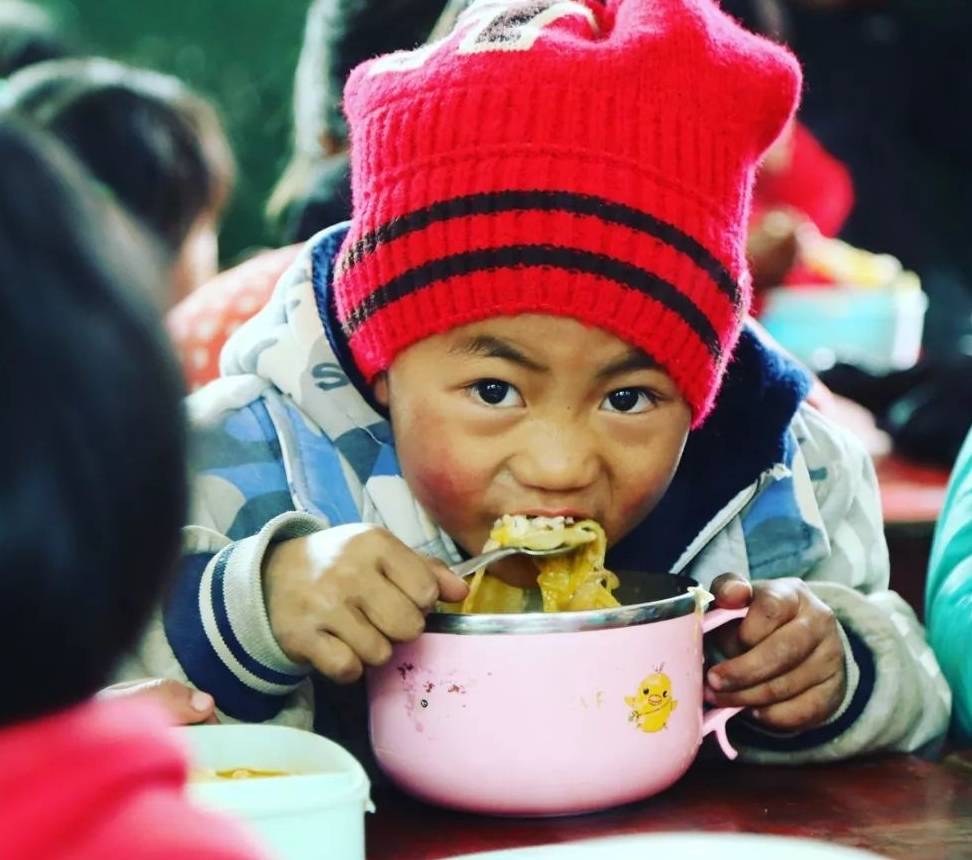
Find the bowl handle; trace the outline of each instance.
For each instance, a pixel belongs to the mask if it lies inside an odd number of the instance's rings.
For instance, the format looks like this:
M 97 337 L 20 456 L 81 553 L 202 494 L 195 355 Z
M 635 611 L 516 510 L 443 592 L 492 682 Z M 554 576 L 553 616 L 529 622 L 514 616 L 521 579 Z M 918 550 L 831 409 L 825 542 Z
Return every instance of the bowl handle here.
M 703 738 L 709 734 L 715 732 L 718 743 L 723 753 L 728 759 L 733 760 L 739 755 L 728 739 L 726 732 L 726 724 L 729 719 L 745 709 L 741 707 L 712 708 L 703 714 L 702 733 Z
M 726 732 L 726 722 L 745 708 L 740 707 L 711 708 L 704 713 L 702 727 L 702 738 L 714 732 L 720 747 L 725 756 L 732 761 L 739 755 L 729 741 Z M 742 618 L 748 613 L 748 606 L 738 609 L 717 609 L 707 612 L 702 618 L 702 628 L 704 633 L 716 628 L 730 621 Z
M 707 612 L 703 615 L 702 622 L 702 627 L 703 633 L 707 633 L 711 630 L 723 625 L 730 621 L 742 618 L 748 613 L 749 606 L 737 609 L 715 609 Z

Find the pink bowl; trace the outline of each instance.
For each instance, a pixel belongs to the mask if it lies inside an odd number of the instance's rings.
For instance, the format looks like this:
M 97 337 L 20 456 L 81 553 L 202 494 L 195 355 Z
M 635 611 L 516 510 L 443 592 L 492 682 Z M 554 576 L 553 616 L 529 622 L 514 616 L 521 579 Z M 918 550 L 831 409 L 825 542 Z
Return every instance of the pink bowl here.
M 617 609 L 557 614 L 429 616 L 426 632 L 414 642 L 398 647 L 390 663 L 368 673 L 371 739 L 379 765 L 399 787 L 429 803 L 490 814 L 534 816 L 582 813 L 639 800 L 668 788 L 688 769 L 704 736 L 715 731 L 727 756 L 736 757 L 725 736 L 725 723 L 739 708 L 714 709 L 703 714 L 702 633 L 745 614 L 745 610 L 701 612 L 686 588 L 695 582 L 685 577 L 636 574 L 641 593 L 669 595 Z

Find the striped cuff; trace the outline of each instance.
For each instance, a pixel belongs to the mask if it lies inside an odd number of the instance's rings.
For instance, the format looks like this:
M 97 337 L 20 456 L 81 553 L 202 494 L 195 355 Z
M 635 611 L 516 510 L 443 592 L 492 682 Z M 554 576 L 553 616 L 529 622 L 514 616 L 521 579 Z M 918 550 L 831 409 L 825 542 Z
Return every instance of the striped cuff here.
M 840 719 L 850 706 L 853 700 L 860 681 L 860 673 L 848 635 L 841 622 L 837 621 L 838 632 L 842 642 L 845 659 L 845 673 L 846 685 L 844 698 L 840 706 L 830 718 L 821 725 L 826 726 Z
M 303 513 L 289 512 L 272 519 L 258 534 L 231 544 L 216 553 L 200 553 L 183 556 L 178 580 L 164 611 L 165 632 L 172 650 L 193 685 L 213 695 L 220 710 L 236 719 L 254 722 L 271 719 L 284 707 L 286 697 L 306 678 L 310 668 L 291 662 L 279 647 L 272 632 L 263 599 L 261 569 L 264 552 L 271 543 L 302 536 L 324 529 L 327 523 Z

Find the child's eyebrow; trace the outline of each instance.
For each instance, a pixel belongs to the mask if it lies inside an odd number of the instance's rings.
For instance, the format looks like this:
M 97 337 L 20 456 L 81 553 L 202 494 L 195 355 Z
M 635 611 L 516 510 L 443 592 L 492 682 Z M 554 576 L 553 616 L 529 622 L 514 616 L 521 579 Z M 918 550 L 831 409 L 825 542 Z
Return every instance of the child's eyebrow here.
M 602 380 L 636 370 L 651 370 L 658 369 L 659 365 L 645 353 L 640 350 L 632 349 L 628 353 L 603 367 L 596 374 L 597 380 Z
M 449 351 L 452 354 L 504 359 L 527 369 L 537 372 L 547 372 L 549 368 L 529 358 L 511 344 L 497 337 L 486 335 L 479 335 L 464 340 L 451 347 Z

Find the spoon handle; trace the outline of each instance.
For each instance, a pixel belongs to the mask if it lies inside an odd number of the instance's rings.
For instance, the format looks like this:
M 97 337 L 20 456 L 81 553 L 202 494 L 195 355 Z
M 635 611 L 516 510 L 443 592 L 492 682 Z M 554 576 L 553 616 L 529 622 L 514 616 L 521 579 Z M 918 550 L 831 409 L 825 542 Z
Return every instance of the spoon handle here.
M 508 556 L 522 551 L 522 549 L 515 547 L 501 547 L 473 557 L 465 561 L 451 566 L 452 573 L 461 578 L 465 578 L 492 563 Z

